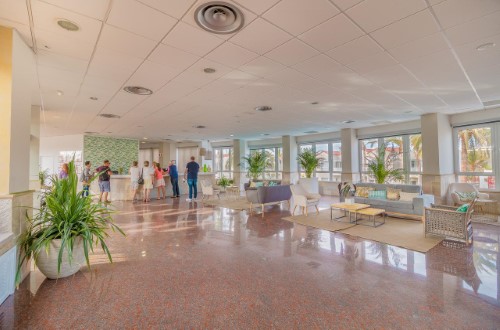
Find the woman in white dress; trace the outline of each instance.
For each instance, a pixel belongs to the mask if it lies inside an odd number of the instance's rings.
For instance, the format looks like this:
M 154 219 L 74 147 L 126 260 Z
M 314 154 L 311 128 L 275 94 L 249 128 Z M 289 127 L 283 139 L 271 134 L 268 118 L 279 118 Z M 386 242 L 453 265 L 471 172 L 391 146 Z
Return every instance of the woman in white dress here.
M 129 170 L 130 178 L 131 179 L 130 186 L 133 193 L 133 201 L 134 203 L 138 200 L 139 182 L 138 184 L 139 176 L 139 172 L 138 163 L 137 161 L 133 161 L 133 163 Z
M 150 202 L 150 194 L 153 187 L 154 173 L 154 169 L 150 167 L 149 166 L 149 161 L 145 161 L 144 164 L 144 168 L 143 166 L 141 175 L 142 174 L 144 181 L 144 202 Z

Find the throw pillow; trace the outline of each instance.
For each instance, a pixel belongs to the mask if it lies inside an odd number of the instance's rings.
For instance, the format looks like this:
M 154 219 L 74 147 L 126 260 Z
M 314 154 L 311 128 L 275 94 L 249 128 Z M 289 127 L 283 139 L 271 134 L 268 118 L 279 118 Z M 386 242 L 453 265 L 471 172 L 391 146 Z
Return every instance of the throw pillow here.
M 477 193 L 475 192 L 455 192 L 459 198 L 460 201 L 465 203 L 470 202 L 471 202 L 477 197 Z
M 265 187 L 269 186 L 269 184 L 270 182 L 266 180 L 264 181 L 263 182 L 263 186 Z
M 262 182 L 255 182 L 255 187 L 263 187 L 264 185 L 264 183 Z
M 399 200 L 400 198 L 401 189 L 387 188 L 387 199 L 390 200 Z
M 269 186 L 277 186 L 277 183 L 274 181 L 269 181 L 268 187 Z
M 458 212 L 466 213 L 468 210 L 470 205 L 468 204 L 464 204 L 462 205 L 458 208 L 455 210 Z
M 369 191 L 368 198 L 379 199 L 385 199 L 387 198 L 385 190 L 381 190 L 379 191 L 375 190 L 373 191 Z
M 421 194 L 417 193 L 414 193 L 400 192 L 400 201 L 412 202 L 413 200 L 413 198 L 417 197 Z
M 355 196 L 358 197 L 368 198 L 369 196 L 369 191 L 373 191 L 375 189 L 371 187 L 360 187 L 358 186 L 355 193 Z

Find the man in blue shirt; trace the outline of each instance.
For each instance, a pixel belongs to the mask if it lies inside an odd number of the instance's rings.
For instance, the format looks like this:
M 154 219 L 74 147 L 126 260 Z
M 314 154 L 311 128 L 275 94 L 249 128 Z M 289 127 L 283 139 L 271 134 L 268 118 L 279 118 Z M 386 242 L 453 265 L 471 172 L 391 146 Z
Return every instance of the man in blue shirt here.
M 195 161 L 195 157 L 191 155 L 191 161 L 187 163 L 186 168 L 184 175 L 184 179 L 188 178 L 187 179 L 187 181 L 189 189 L 189 197 L 187 200 L 188 202 L 192 201 L 194 196 L 194 200 L 196 200 L 197 196 L 197 181 L 199 169 L 200 168 L 199 164 Z
M 175 164 L 176 160 L 171 160 L 170 165 L 169 163 L 168 171 L 173 190 L 173 193 L 172 198 L 178 198 L 180 197 L 178 181 L 178 173 L 177 168 Z

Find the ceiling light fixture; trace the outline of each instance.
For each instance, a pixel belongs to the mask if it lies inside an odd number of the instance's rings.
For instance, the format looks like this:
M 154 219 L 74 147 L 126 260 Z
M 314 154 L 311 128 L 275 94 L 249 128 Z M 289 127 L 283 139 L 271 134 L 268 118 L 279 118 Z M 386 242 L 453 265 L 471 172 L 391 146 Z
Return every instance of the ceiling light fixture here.
M 60 96 L 64 95 L 64 92 L 60 90 L 56 90 L 58 91 L 56 92 L 58 96 Z
M 234 137 L 234 134 L 230 134 L 230 137 Z
M 149 95 L 153 94 L 153 91 L 147 88 L 139 86 L 127 86 L 123 88 L 123 90 L 129 93 L 139 95 Z
M 255 110 L 264 112 L 267 111 L 271 111 L 272 109 L 272 107 L 270 106 L 259 106 L 255 108 Z
M 97 115 L 104 118 L 113 119 L 117 119 L 121 118 L 121 116 L 113 114 L 105 113 Z
M 353 123 L 356 121 L 352 120 L 344 120 L 346 121 L 342 121 L 342 123 L 347 124 Z
M 490 43 L 485 43 L 480 45 L 476 47 L 476 50 L 481 51 L 488 50 L 486 49 L 492 48 L 496 46 L 496 44 L 492 42 L 488 42 Z
M 99 99 L 96 97 L 90 97 L 90 100 L 96 101 Z
M 193 127 L 193 128 L 202 129 L 206 128 L 206 126 L 202 125 L 196 125 L 194 126 Z
M 144 141 L 145 140 L 149 139 L 147 137 L 143 137 Z
M 315 102 L 311 102 L 311 105 L 316 105 L 320 103 L 317 101 L 313 101 Z
M 205 67 L 203 71 L 208 74 L 215 73 L 216 71 L 216 69 L 208 67 L 206 69 Z
M 75 23 L 69 20 L 65 19 L 57 19 L 57 24 L 62 28 L 69 31 L 74 32 L 79 30 L 80 29 L 78 25 Z
M 226 34 L 233 33 L 241 29 L 244 24 L 244 18 L 242 13 L 238 8 L 231 4 L 220 1 L 214 1 L 212 2 L 204 3 L 197 8 L 194 14 L 194 18 L 197 24 L 203 29 L 212 33 L 219 34 Z

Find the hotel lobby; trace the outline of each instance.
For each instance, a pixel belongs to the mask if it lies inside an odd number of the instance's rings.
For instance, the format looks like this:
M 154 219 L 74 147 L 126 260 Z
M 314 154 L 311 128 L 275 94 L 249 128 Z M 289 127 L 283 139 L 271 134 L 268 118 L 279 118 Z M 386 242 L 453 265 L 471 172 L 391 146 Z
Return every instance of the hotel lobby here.
M 181 328 L 226 329 L 309 328 L 332 329 L 403 329 L 418 328 L 499 329 L 500 321 L 500 0 L 239 0 L 0 0 L 0 217 L 0 329 L 176 329 Z M 54 210 L 68 215 L 61 227 L 73 221 L 94 228 L 100 236 L 77 236 L 67 244 L 60 272 L 55 251 L 55 280 L 46 270 L 50 241 L 31 254 L 29 248 L 44 238 L 33 234 L 34 228 L 58 241 L 73 231 L 61 229 Z M 151 202 L 135 201 L 129 169 L 134 161 L 162 164 L 167 197 L 162 199 L 154 186 Z M 103 171 L 95 172 L 86 198 L 81 177 L 87 160 L 93 170 L 110 160 L 110 203 L 98 202 Z M 186 167 L 192 156 L 200 166 L 197 183 L 198 195 L 189 196 Z M 179 174 L 180 198 L 173 198 L 170 164 L 175 161 Z M 68 178 L 61 176 L 61 167 L 69 162 Z M 56 227 L 62 234 L 45 233 Z M 34 219 L 46 221 L 35 228 Z M 94 244 L 82 247 L 80 240 Z

